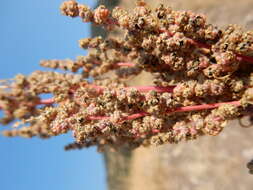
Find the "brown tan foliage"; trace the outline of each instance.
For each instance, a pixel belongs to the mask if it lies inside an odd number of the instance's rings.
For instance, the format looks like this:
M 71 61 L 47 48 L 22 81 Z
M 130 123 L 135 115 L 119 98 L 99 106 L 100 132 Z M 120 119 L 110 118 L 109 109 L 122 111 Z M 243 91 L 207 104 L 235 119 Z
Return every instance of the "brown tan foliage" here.
M 80 48 L 88 48 L 94 50 L 86 56 L 80 56 L 75 60 L 41 60 L 41 66 L 57 69 L 61 69 L 72 72 L 63 74 L 55 72 L 45 72 L 37 71 L 28 76 L 19 75 L 12 81 L 3 81 L 0 93 L 0 108 L 6 113 L 1 123 L 6 124 L 16 119 L 20 119 L 22 127 L 3 133 L 8 136 L 20 136 L 29 137 L 38 136 L 44 138 L 62 134 L 72 130 L 76 139 L 74 143 L 65 148 L 70 149 L 97 145 L 102 148 L 106 145 L 116 148 L 122 146 L 137 147 L 141 145 L 148 146 L 153 144 L 176 143 L 183 140 L 192 140 L 204 135 L 217 135 L 223 130 L 227 121 L 251 114 L 251 106 L 253 97 L 252 52 L 253 32 L 243 32 L 239 26 L 231 25 L 222 30 L 206 22 L 205 16 L 188 11 L 174 11 L 169 7 L 161 5 L 154 10 L 150 8 L 142 1 L 138 1 L 137 5 L 132 14 L 117 6 L 111 13 L 105 6 L 100 6 L 93 11 L 73 0 L 62 3 L 61 10 L 63 14 L 72 17 L 80 17 L 85 22 L 91 22 L 111 30 L 119 26 L 124 32 L 124 39 L 102 39 L 101 37 L 80 39 Z M 127 87 L 126 82 L 129 78 L 134 77 L 143 71 L 150 72 L 154 76 L 153 83 L 149 86 Z M 52 94 L 52 99 L 41 99 L 40 94 Z M 93 76 L 93 83 L 86 79 Z

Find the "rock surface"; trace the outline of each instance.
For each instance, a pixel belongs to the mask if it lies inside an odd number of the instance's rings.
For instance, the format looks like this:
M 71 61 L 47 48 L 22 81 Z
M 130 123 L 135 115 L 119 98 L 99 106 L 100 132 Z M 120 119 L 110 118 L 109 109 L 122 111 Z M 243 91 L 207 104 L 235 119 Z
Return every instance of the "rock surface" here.
M 107 161 L 109 164 L 112 159 L 121 168 L 127 168 L 127 176 L 121 175 L 122 180 L 118 179 L 120 171 L 116 167 L 111 164 L 109 169 L 110 173 L 109 180 L 117 179 L 117 185 L 110 185 L 110 189 L 123 189 L 138 190 L 142 189 L 149 190 L 235 190 L 244 190 L 252 189 L 253 185 L 253 176 L 248 174 L 246 163 L 253 158 L 253 128 L 241 128 L 237 121 L 230 122 L 223 132 L 218 137 L 203 137 L 195 141 L 177 144 L 178 145 L 167 145 L 149 148 L 140 148 L 132 152 L 130 157 L 124 159 L 124 154 L 118 153 L 107 153 Z M 253 27 L 253 0 L 204 0 L 162 0 L 158 1 L 146 0 L 153 8 L 160 3 L 168 5 L 177 10 L 190 10 L 200 13 L 204 13 L 207 17 L 209 22 L 220 27 L 225 27 L 229 24 L 237 24 L 249 30 Z M 149 84 L 151 76 L 143 75 L 129 83 L 136 85 Z M 124 9 L 132 10 L 135 1 L 125 0 L 121 0 L 119 6 L 126 8 Z M 105 0 L 101 2 L 107 3 L 110 2 Z

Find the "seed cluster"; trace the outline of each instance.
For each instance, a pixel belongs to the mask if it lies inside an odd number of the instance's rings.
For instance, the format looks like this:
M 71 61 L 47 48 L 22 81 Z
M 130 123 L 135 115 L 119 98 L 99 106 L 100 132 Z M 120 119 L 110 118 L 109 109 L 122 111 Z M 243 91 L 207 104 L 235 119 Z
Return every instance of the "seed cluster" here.
M 183 140 L 192 140 L 204 135 L 218 135 L 230 120 L 251 114 L 253 98 L 253 32 L 244 32 L 238 26 L 230 25 L 224 31 L 208 23 L 204 15 L 193 13 L 189 11 L 176 11 L 162 5 L 153 10 L 142 1 L 137 1 L 137 5 L 131 14 L 119 7 L 114 8 L 111 12 L 104 6 L 100 6 L 93 11 L 84 5 L 79 4 L 73 0 L 68 0 L 61 5 L 61 12 L 65 15 L 72 17 L 79 17 L 85 22 L 92 22 L 109 30 L 119 27 L 124 31 L 124 37 L 120 39 L 103 39 L 99 37 L 82 39 L 79 41 L 80 47 L 91 50 L 87 56 L 80 56 L 75 60 L 41 60 L 41 66 L 68 71 L 66 73 L 48 72 L 37 71 L 28 76 L 18 75 L 13 79 L 2 81 L 0 91 L 0 108 L 5 113 L 1 121 L 4 125 L 17 119 L 21 120 L 14 124 L 15 129 L 3 132 L 7 136 L 37 137 L 46 138 L 72 131 L 76 141 L 65 148 L 68 149 L 78 149 L 95 145 L 101 150 L 108 145 L 116 149 L 122 146 L 133 148 L 141 146 L 158 145 L 166 143 L 177 143 Z M 127 80 L 138 75 L 143 71 L 153 74 L 153 84 L 146 86 L 127 86 Z M 51 94 L 52 98 L 46 99 L 41 98 L 43 94 Z

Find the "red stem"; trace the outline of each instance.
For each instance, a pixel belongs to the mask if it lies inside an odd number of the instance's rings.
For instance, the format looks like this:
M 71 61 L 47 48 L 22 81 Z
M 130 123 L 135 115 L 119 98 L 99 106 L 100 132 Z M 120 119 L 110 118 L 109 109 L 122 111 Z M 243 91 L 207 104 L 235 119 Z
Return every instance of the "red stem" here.
M 135 64 L 128 62 L 120 62 L 115 65 L 119 66 L 123 66 L 134 67 L 135 65 Z
M 42 99 L 37 103 L 40 104 L 49 105 L 54 103 L 54 99 L 53 98 L 50 98 L 46 99 Z
M 217 108 L 218 107 L 222 105 L 229 104 L 230 104 L 237 106 L 241 106 L 240 101 L 233 101 L 229 102 L 224 102 L 218 103 L 206 104 L 190 106 L 181 107 L 171 110 L 167 111 L 168 114 L 181 112 L 196 111 L 211 109 Z M 138 113 L 137 113 L 124 117 L 122 121 L 120 122 L 127 120 L 131 120 L 135 119 L 149 115 L 149 113 L 145 112 L 140 112 Z M 110 119 L 110 116 L 89 116 L 88 119 L 93 120 Z
M 152 90 L 156 91 L 157 92 L 161 92 L 161 93 L 163 92 L 167 92 L 172 93 L 174 88 L 177 86 L 160 87 L 158 86 L 132 86 L 130 87 L 126 87 L 126 89 L 129 89 L 134 88 L 138 90 L 140 92 L 148 92 Z
M 212 109 L 216 108 L 222 105 L 229 104 L 236 105 L 234 106 L 239 106 L 241 105 L 240 101 L 233 101 L 229 102 L 225 102 L 208 104 L 197 105 L 180 107 L 172 110 L 167 111 L 168 114 L 181 112 L 198 111 L 203 110 Z M 140 112 L 124 117 L 123 120 L 120 122 L 127 120 L 131 120 L 135 119 L 149 115 L 149 113 L 145 112 Z M 87 119 L 94 120 L 103 120 L 110 119 L 110 116 L 88 116 Z M 49 98 L 49 99 L 40 100 L 38 104 L 43 104 L 47 105 L 49 104 L 53 104 L 54 102 L 53 98 Z M 0 109 L 2 109 L 1 107 L 0 105 Z
M 167 92 L 172 93 L 174 88 L 177 86 L 160 87 L 158 86 L 132 86 L 130 87 L 125 87 L 125 89 L 129 89 L 134 88 L 138 90 L 140 92 L 148 92 L 152 90 L 153 90 L 157 92 Z M 105 87 L 100 86 L 96 85 L 89 85 L 87 86 L 95 89 L 98 90 L 99 93 L 102 93 L 105 88 Z
M 131 120 L 146 116 L 149 114 L 145 112 L 140 112 L 135 114 L 134 114 L 124 117 L 122 121 L 121 119 L 121 122 L 127 120 Z M 88 116 L 87 118 L 91 120 L 103 120 L 110 119 L 110 116 Z
M 202 43 L 200 42 L 198 42 L 194 40 L 190 39 L 191 43 L 195 45 L 200 48 L 204 48 L 209 49 L 211 48 L 211 45 Z
M 253 63 L 253 57 L 243 55 L 236 53 L 238 61 L 245 61 L 251 63 Z M 211 47 L 211 45 L 202 43 L 194 40 L 192 39 L 189 40 L 198 47 L 201 48 L 205 48 L 210 49 Z M 174 33 L 166 29 L 162 28 L 158 30 L 160 31 L 159 32 L 163 33 L 167 33 L 167 35 L 171 37 L 174 36 Z M 112 19 L 108 19 L 108 24 L 111 25 L 115 25 L 119 26 L 118 22 L 116 21 L 118 20 Z
M 245 61 L 251 63 L 253 63 L 253 57 L 243 55 L 239 54 L 236 53 L 236 54 L 238 61 Z
M 238 106 L 240 106 L 240 101 L 232 101 L 230 102 L 224 102 L 218 103 L 208 104 L 196 105 L 190 106 L 180 107 L 173 110 L 168 111 L 167 113 L 186 112 L 191 111 L 196 111 L 210 109 L 216 108 L 222 105 L 226 104 L 230 104 Z
M 237 57 L 238 62 L 239 61 L 243 61 L 251 63 L 253 63 L 253 57 L 248 56 L 239 54 L 237 53 L 235 53 Z M 211 48 L 211 45 L 202 43 L 192 39 L 189 39 L 191 42 L 193 44 L 200 48 L 204 48 L 209 49 Z M 167 35 L 171 37 L 175 34 L 173 33 L 172 33 L 169 31 L 165 29 L 162 29 L 158 31 L 166 33 L 169 34 Z
M 248 56 L 239 54 L 237 53 L 235 53 L 238 61 L 244 61 L 246 62 L 253 63 L 253 57 Z M 210 49 L 211 47 L 211 45 L 205 44 L 192 40 L 191 40 L 193 44 L 195 44 L 197 47 L 202 48 Z
M 133 67 L 136 65 L 130 62 L 120 62 L 115 64 L 118 66 L 124 66 Z M 94 61 L 93 64 L 98 65 L 102 64 L 101 63 L 101 62 Z
M 148 92 L 152 90 L 154 90 L 154 91 L 162 93 L 163 92 L 167 92 L 172 93 L 174 88 L 177 86 L 160 87 L 158 86 L 133 86 L 131 87 L 125 87 L 125 89 L 129 89 L 134 88 L 138 90 L 140 92 Z M 49 105 L 55 103 L 54 98 L 50 98 L 46 99 L 43 99 L 39 100 L 37 104 L 36 105 L 42 104 L 45 105 Z M 91 84 L 86 86 L 88 86 L 88 87 L 96 89 L 99 92 L 97 93 L 102 93 L 105 88 L 101 86 Z M 3 109 L 1 105 L 0 104 L 0 109 Z

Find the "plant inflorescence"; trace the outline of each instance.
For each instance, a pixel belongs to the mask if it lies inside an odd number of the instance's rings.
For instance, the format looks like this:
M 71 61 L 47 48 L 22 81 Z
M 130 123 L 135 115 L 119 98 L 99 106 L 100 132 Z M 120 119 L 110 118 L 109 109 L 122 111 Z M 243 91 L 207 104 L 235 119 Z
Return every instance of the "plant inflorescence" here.
M 4 135 L 12 137 L 14 136 L 47 138 L 72 131 L 76 141 L 65 148 L 67 149 L 81 148 L 96 145 L 102 150 L 104 146 L 108 145 L 113 148 L 124 146 L 135 148 L 141 146 L 158 145 L 166 143 L 177 143 L 183 140 L 192 140 L 204 135 L 217 135 L 223 130 L 229 120 L 241 118 L 252 113 L 253 87 L 253 32 L 244 32 L 239 26 L 229 25 L 224 31 L 206 22 L 205 16 L 188 11 L 176 11 L 162 5 L 153 10 L 142 1 L 137 1 L 137 6 L 131 13 L 117 6 L 111 11 L 104 6 L 100 6 L 94 10 L 73 0 L 68 0 L 61 5 L 62 14 L 72 17 L 79 17 L 85 22 L 92 22 L 105 28 L 110 31 L 118 28 L 125 33 L 122 39 L 100 37 L 81 39 L 79 43 L 81 48 L 90 50 L 87 56 L 80 56 L 75 60 L 41 60 L 41 66 L 68 71 L 64 73 L 36 71 L 29 76 L 17 75 L 13 80 L 2 80 L 0 91 L 0 108 L 4 112 L 4 116 L 1 120 L 2 124 L 7 124 L 17 119 L 13 130 L 5 131 Z M 146 86 L 128 86 L 127 81 L 143 72 L 151 73 L 153 82 Z M 41 94 L 51 94 L 53 98 L 45 99 L 41 98 Z

